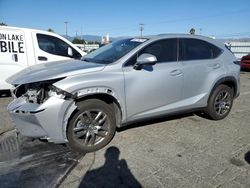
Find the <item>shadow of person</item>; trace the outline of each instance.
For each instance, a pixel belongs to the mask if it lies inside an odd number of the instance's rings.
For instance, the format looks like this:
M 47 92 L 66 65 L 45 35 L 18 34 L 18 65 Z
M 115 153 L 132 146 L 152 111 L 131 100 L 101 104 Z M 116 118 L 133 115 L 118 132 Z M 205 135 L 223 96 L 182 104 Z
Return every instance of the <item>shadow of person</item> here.
M 245 160 L 249 165 L 250 163 L 250 151 L 248 151 L 245 155 Z
M 123 159 L 119 160 L 120 150 L 116 147 L 110 147 L 106 150 L 105 157 L 105 162 L 103 166 L 101 167 L 87 172 L 82 181 L 79 187 L 82 188 L 100 188 L 98 187 L 107 188 L 124 188 L 122 187 L 138 188 L 142 187 L 140 184 L 133 175 L 128 167 L 126 160 Z

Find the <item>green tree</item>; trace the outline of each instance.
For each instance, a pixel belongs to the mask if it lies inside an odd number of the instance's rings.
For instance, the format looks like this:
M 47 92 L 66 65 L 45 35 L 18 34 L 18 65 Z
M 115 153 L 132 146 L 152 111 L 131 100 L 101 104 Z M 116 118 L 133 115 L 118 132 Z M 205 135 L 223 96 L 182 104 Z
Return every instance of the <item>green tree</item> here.
M 74 44 L 85 44 L 85 40 L 77 38 L 74 38 L 72 42 Z
M 191 35 L 195 35 L 195 29 L 193 28 L 191 28 L 189 32 Z
M 50 28 L 46 31 L 53 32 L 54 34 L 54 30 Z
M 3 22 L 2 23 L 1 21 L 0 26 L 7 26 L 7 24 Z

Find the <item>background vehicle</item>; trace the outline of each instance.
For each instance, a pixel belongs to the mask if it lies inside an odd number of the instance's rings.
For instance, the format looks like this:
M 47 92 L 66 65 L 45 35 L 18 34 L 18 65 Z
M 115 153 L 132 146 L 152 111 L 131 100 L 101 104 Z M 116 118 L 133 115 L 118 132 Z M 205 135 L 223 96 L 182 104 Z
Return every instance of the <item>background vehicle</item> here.
M 250 70 L 250 54 L 247 55 L 242 57 L 241 60 L 240 65 L 242 69 L 245 69 Z
M 0 68 L 1 72 L 0 77 L 0 91 L 10 89 L 12 85 L 6 84 L 5 79 L 19 71 L 29 66 L 41 63 L 47 62 L 64 60 L 72 58 L 79 59 L 86 54 L 75 46 L 70 42 L 64 38 L 55 33 L 38 30 L 5 26 L 0 26 Z
M 240 66 L 235 63 L 235 57 L 224 45 L 206 37 L 175 34 L 177 35 L 162 35 L 145 38 L 128 38 L 119 40 L 102 47 L 87 55 L 80 61 L 63 61 L 59 63 L 49 63 L 45 66 L 37 65 L 23 71 L 8 79 L 9 83 L 18 86 L 13 92 L 16 98 L 8 105 L 8 110 L 17 127 L 23 135 L 40 138 L 42 137 L 56 143 L 66 143 L 76 151 L 89 152 L 97 150 L 108 144 L 115 134 L 116 127 L 120 127 L 139 120 L 157 117 L 180 112 L 203 110 L 211 119 L 218 120 L 225 118 L 229 113 L 233 104 L 233 99 L 239 95 Z

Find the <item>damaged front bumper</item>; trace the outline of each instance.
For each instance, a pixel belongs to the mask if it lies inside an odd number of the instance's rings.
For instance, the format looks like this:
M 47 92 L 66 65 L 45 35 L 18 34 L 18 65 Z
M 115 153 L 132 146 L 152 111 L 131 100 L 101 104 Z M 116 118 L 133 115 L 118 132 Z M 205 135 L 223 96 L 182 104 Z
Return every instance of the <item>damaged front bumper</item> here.
M 57 96 L 51 96 L 45 101 L 41 104 L 35 103 L 29 103 L 24 97 L 20 97 L 13 100 L 8 106 L 8 111 L 18 130 L 22 135 L 31 137 L 36 138 L 45 138 L 52 142 L 59 143 L 64 143 L 68 141 L 66 135 L 66 129 L 68 120 L 71 114 L 76 108 L 75 104 L 73 100 L 68 100 L 56 97 Z

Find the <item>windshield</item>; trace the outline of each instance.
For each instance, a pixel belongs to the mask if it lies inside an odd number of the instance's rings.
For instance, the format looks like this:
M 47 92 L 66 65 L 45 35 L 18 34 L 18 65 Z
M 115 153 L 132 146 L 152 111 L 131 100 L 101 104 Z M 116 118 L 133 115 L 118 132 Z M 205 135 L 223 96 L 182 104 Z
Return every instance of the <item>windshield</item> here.
M 105 64 L 109 64 L 114 62 L 119 59 L 123 56 L 125 55 L 133 49 L 137 47 L 139 45 L 148 40 L 149 39 L 137 38 L 132 38 L 128 39 L 124 39 L 118 40 L 102 47 L 98 49 L 83 57 L 82 60 L 95 63 Z

